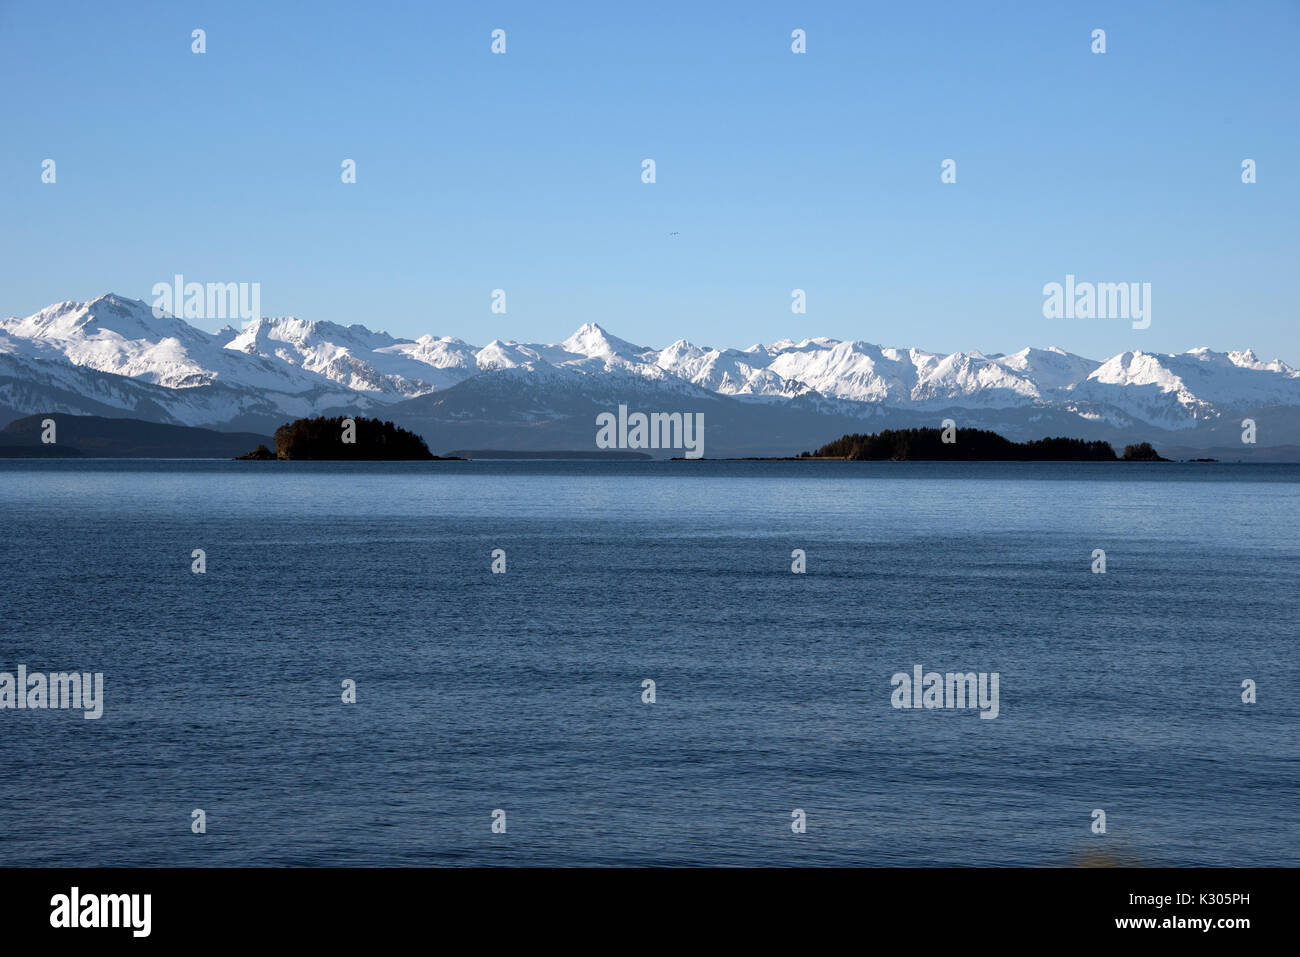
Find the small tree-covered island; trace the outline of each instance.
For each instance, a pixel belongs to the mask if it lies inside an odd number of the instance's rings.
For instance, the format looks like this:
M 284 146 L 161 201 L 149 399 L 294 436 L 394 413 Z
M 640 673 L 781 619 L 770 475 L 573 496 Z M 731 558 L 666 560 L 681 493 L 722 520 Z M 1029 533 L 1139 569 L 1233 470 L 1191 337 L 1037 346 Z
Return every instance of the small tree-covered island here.
M 360 417 L 317 417 L 300 419 L 279 427 L 274 434 L 275 450 L 270 450 L 264 445 L 238 458 L 245 460 L 392 461 L 415 460 L 460 460 L 459 457 L 443 457 L 433 455 L 421 437 L 390 422 Z
M 990 430 L 945 428 L 921 428 L 883 431 L 869 434 L 848 434 L 812 452 L 803 452 L 799 458 L 809 459 L 824 458 L 861 461 L 1166 461 L 1148 442 L 1126 446 L 1122 457 L 1117 455 L 1109 442 L 1058 437 L 1016 443 Z

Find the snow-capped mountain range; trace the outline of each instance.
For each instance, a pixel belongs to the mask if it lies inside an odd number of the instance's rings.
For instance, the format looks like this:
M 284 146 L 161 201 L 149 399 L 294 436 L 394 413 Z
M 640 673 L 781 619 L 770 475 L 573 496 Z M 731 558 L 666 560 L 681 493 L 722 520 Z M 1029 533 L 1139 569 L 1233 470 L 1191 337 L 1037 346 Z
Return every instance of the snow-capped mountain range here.
M 29 317 L 0 320 L 0 405 L 14 415 L 51 411 L 138 417 L 171 423 L 235 428 L 343 409 L 372 413 L 387 408 L 392 418 L 468 414 L 440 401 L 444 394 L 476 379 L 475 395 L 495 381 L 494 401 L 530 405 L 525 419 L 546 420 L 549 393 L 594 391 L 603 397 L 654 392 L 694 401 L 724 400 L 748 406 L 754 416 L 778 406 L 843 419 L 866 419 L 863 429 L 883 427 L 882 412 L 896 412 L 909 422 L 946 409 L 978 413 L 970 424 L 1002 422 L 1008 432 L 1040 420 L 1060 433 L 1073 422 L 1075 434 L 1096 434 L 1098 428 L 1187 433 L 1210 426 L 1239 425 L 1239 415 L 1289 410 L 1300 428 L 1300 373 L 1278 360 L 1263 362 L 1250 351 L 1216 352 L 1204 347 L 1172 356 L 1132 350 L 1099 362 L 1054 348 L 1027 348 L 1012 354 L 940 353 L 825 338 L 779 341 L 740 349 L 704 347 L 681 339 L 661 349 L 634 345 L 589 322 L 558 345 L 494 340 L 481 347 L 450 337 L 397 338 L 362 326 L 269 317 L 210 334 L 172 316 L 155 317 L 149 304 L 109 294 L 88 302 L 58 302 Z

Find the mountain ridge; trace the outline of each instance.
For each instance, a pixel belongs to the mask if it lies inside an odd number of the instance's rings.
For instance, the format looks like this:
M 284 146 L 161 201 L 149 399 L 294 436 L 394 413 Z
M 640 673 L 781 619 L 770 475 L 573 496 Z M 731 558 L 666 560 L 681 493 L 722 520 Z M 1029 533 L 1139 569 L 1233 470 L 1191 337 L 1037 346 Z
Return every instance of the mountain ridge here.
M 480 347 L 454 337 L 400 338 L 355 322 L 349 325 L 291 317 L 261 318 L 211 334 L 171 315 L 156 316 L 147 304 L 110 293 L 86 302 L 57 302 L 27 317 L 0 320 L 0 404 L 11 416 L 47 408 L 82 414 L 130 414 L 174 424 L 263 429 L 273 420 L 331 413 L 385 411 L 417 418 L 440 414 L 461 403 L 420 402 L 481 381 L 461 394 L 501 406 L 484 410 L 484 425 L 586 415 L 592 402 L 571 400 L 583 391 L 604 402 L 654 386 L 655 401 L 727 401 L 745 408 L 736 418 L 780 417 L 777 411 L 876 423 L 884 412 L 903 425 L 930 422 L 939 411 L 957 412 L 973 424 L 1033 422 L 1037 411 L 1080 437 L 1098 438 L 1097 431 L 1180 434 L 1191 447 L 1211 440 L 1219 446 L 1244 417 L 1272 416 L 1259 441 L 1277 445 L 1300 440 L 1300 373 L 1279 359 L 1262 361 L 1251 349 L 1216 351 L 1204 346 L 1172 355 L 1133 349 L 1099 361 L 1052 347 L 1026 347 L 1014 353 L 939 352 L 824 337 L 756 343 L 745 349 L 699 346 L 682 337 L 663 348 L 639 346 L 589 321 L 560 343 L 523 343 L 497 338 Z M 498 444 L 489 434 L 461 437 L 462 443 L 480 447 Z

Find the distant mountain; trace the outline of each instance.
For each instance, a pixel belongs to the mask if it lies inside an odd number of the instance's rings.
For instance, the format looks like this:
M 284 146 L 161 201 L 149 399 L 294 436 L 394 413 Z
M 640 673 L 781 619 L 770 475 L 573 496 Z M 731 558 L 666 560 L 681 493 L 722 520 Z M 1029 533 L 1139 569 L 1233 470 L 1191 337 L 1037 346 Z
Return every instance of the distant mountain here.
M 11 421 L 0 432 L 0 455 L 37 457 L 68 456 L 153 458 L 231 458 L 259 444 L 272 441 L 269 436 L 162 424 L 135 419 L 43 413 Z M 47 419 L 55 422 L 54 444 L 42 443 L 43 424 Z
M 1013 354 L 939 353 L 824 338 L 786 340 L 739 349 L 699 346 L 681 339 L 661 349 L 635 345 L 590 322 L 558 345 L 495 340 L 481 347 L 453 338 L 400 339 L 362 326 L 269 317 L 211 334 L 171 316 L 155 317 L 147 304 L 109 294 L 87 303 L 61 302 L 28 317 L 0 320 L 0 421 L 39 411 L 137 418 L 161 423 L 269 431 L 288 420 L 314 415 L 377 414 L 423 435 L 433 448 L 579 449 L 593 445 L 595 416 L 623 404 L 646 411 L 699 411 L 707 415 L 706 455 L 790 454 L 845 434 L 887 428 L 934 427 L 943 417 L 1022 440 L 1054 434 L 1116 442 L 1149 441 L 1191 449 L 1240 445 L 1242 418 L 1254 418 L 1259 446 L 1300 445 L 1300 373 L 1278 360 L 1264 362 L 1249 351 L 1217 352 L 1202 348 L 1171 356 L 1133 350 L 1099 362 L 1056 349 L 1027 348 Z
M 82 457 L 82 452 L 67 445 L 47 444 L 32 440 L 30 436 L 11 435 L 0 430 L 0 458 L 69 458 Z

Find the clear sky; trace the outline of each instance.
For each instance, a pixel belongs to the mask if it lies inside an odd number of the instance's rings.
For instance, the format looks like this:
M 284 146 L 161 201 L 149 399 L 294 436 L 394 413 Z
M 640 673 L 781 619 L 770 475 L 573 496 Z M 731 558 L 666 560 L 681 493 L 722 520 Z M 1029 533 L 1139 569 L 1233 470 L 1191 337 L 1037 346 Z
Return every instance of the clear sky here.
M 0 0 L 0 315 L 26 315 L 52 302 L 113 292 L 149 301 L 156 281 L 261 282 L 262 313 L 369 325 L 397 335 L 558 341 L 589 320 L 640 344 L 663 346 L 678 338 L 720 347 L 822 335 L 946 351 L 1057 345 L 1097 359 L 1129 350 L 1247 349 L 1300 366 L 1300 109 L 1300 3 L 1271 0 L 1238 2 L 536 3 L 19 2 Z M 1121 319 L 1044 319 L 1042 287 L 1071 273 L 1081 280 L 1152 283 L 1152 325 L 1140 331 Z M 807 314 L 790 312 L 792 288 L 807 290 Z M 507 314 L 490 312 L 492 289 L 506 289 Z M 957 183 L 940 183 L 940 162 L 957 161 Z M 792 29 L 807 31 L 807 54 L 791 53 Z M 1242 159 L 1256 160 L 1258 183 L 1241 183 Z M 506 55 L 492 55 L 490 33 L 506 30 Z M 357 161 L 357 183 L 340 182 L 343 159 Z M 657 161 L 657 183 L 641 182 L 642 159 Z M 205 29 L 207 53 L 191 53 L 192 29 Z M 57 183 L 41 183 L 43 159 L 56 160 Z M 1105 29 L 1107 53 L 1091 53 L 1093 29 Z

